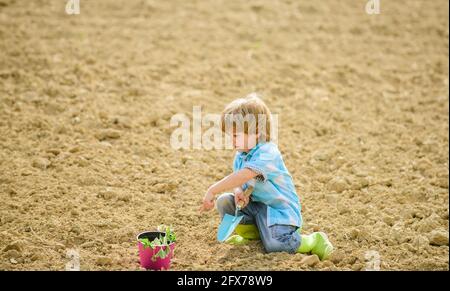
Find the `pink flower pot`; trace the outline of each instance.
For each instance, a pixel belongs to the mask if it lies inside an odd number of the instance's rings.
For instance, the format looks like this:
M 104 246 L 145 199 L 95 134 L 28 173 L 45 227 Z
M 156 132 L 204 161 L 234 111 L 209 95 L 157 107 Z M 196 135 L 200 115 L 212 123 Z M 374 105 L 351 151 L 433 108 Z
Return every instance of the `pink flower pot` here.
M 140 265 L 145 269 L 158 270 L 168 270 L 170 267 L 171 260 L 174 254 L 175 243 L 173 242 L 169 244 L 170 249 L 170 253 L 164 259 L 158 258 L 153 257 L 158 253 L 161 248 L 165 248 L 168 246 L 157 246 L 153 249 L 149 247 L 145 247 L 138 239 L 147 238 L 151 241 L 160 236 L 165 236 L 165 233 L 156 231 L 152 232 L 149 231 L 140 233 L 137 237 L 140 261 Z

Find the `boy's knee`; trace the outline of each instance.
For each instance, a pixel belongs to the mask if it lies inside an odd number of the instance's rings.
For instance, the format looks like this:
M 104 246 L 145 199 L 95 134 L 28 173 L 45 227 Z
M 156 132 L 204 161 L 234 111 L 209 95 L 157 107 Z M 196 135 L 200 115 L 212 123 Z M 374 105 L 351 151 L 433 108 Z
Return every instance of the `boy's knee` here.
M 294 252 L 291 246 L 287 244 L 274 239 L 267 241 L 264 245 L 264 247 L 267 253 L 278 252 L 285 252 L 292 253 Z
M 271 228 L 271 234 L 264 241 L 264 245 L 265 249 L 268 253 L 275 252 L 282 252 L 295 253 L 299 246 L 301 242 L 301 238 L 299 234 L 295 230 L 295 228 L 287 226 L 277 226 Z
M 223 216 L 226 214 L 234 214 L 235 206 L 234 199 L 234 195 L 231 193 L 224 193 L 218 197 L 216 203 L 217 209 L 221 216 Z

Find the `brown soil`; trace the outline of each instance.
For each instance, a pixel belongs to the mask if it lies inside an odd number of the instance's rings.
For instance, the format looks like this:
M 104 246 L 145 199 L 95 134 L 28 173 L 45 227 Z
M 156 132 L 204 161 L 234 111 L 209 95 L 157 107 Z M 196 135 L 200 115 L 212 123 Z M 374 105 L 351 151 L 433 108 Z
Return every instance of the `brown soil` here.
M 226 1 L 99 1 L 81 0 L 81 14 L 71 16 L 64 13 L 65 1 L 34 1 L 0 0 L 0 226 L 0 270 L 66 269 L 68 248 L 80 252 L 81 270 L 114 269 L 139 270 L 135 234 L 163 223 L 172 224 L 178 235 L 173 270 L 298 270 L 303 269 L 362 270 L 370 263 L 369 251 L 379 252 L 382 270 L 448 270 L 449 188 L 448 121 L 449 113 L 448 0 L 381 1 L 381 15 L 366 15 L 363 1 Z M 265 254 L 259 242 L 239 247 L 217 243 L 215 236 L 219 221 L 217 213 L 199 214 L 202 196 L 209 185 L 230 172 L 233 153 L 229 151 L 173 150 L 170 146 L 170 117 L 177 113 L 191 113 L 193 105 L 201 105 L 204 112 L 220 112 L 227 102 L 253 91 L 261 92 L 272 111 L 280 116 L 279 147 L 295 181 L 303 206 L 306 233 L 321 230 L 328 234 L 337 249 L 329 261 L 321 262 L 283 253 Z

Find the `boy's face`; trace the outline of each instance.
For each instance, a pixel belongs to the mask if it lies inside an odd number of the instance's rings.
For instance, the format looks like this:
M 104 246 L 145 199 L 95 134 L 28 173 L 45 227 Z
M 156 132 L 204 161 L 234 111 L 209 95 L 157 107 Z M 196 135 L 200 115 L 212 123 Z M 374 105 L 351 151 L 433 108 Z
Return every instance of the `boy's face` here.
M 257 143 L 257 135 L 255 134 L 246 134 L 242 132 L 234 132 L 233 135 L 233 148 L 240 152 L 247 152 L 251 150 Z

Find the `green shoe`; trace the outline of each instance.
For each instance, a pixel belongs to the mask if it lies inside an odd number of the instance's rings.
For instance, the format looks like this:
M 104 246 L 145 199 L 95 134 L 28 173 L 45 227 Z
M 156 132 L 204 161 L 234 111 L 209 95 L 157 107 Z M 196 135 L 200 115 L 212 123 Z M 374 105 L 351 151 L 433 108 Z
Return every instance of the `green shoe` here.
M 318 232 L 316 233 L 312 233 L 316 235 L 315 239 L 316 243 L 311 252 L 319 257 L 320 260 L 326 260 L 330 255 L 333 251 L 333 246 L 329 240 L 326 234 L 322 232 Z
M 326 234 L 322 232 L 315 232 L 309 235 L 302 235 L 301 244 L 297 251 L 299 253 L 309 253 L 316 254 L 320 260 L 326 260 L 333 251 L 333 246 L 329 240 Z
M 233 235 L 229 237 L 225 242 L 229 244 L 236 245 L 244 245 L 249 242 L 248 241 L 248 240 L 243 237 L 239 235 Z
M 258 228 L 253 224 L 240 224 L 236 227 L 235 232 L 236 234 L 241 236 L 245 239 L 251 240 L 255 240 L 260 239 Z

